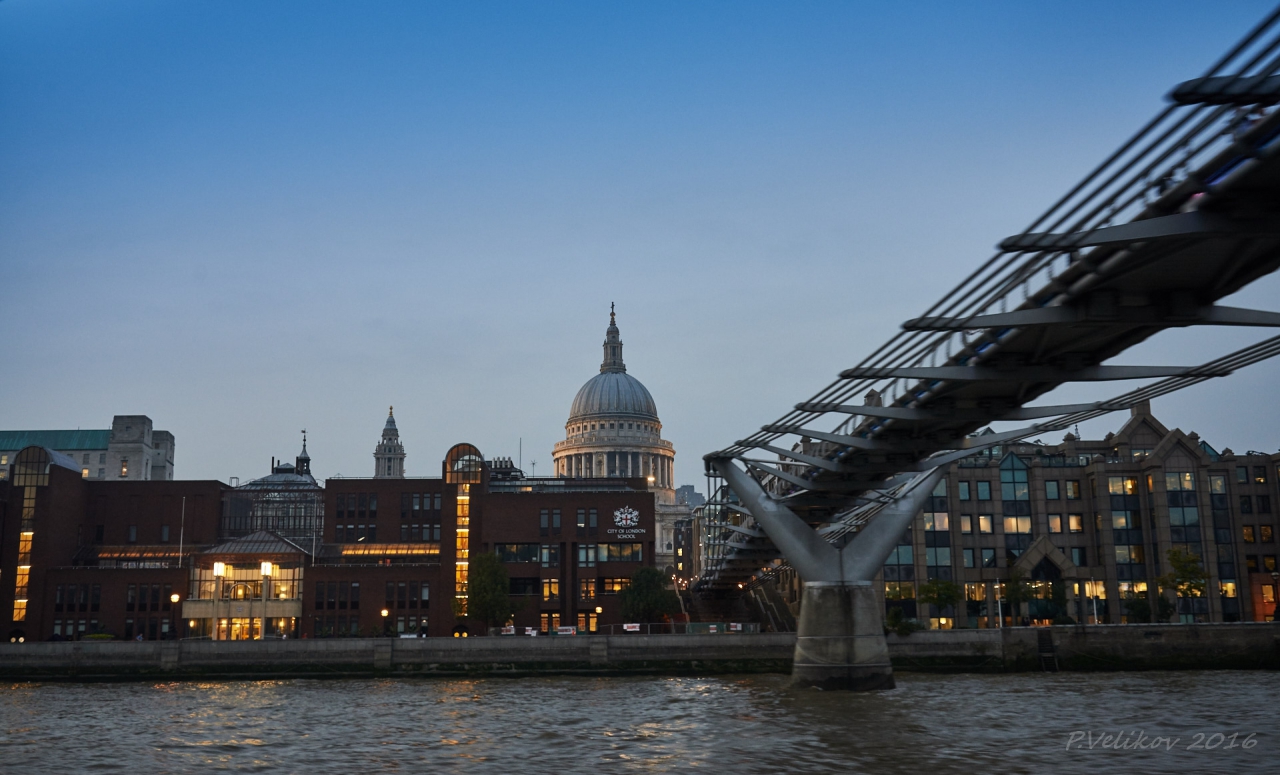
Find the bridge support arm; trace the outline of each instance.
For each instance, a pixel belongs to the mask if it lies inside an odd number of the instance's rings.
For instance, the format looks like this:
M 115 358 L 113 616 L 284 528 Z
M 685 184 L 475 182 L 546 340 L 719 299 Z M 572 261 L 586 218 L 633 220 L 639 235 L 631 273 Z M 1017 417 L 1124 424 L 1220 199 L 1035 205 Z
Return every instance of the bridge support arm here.
M 774 499 L 751 477 L 729 459 L 715 459 L 710 463 L 746 506 L 752 516 L 803 579 L 810 581 L 839 581 L 841 569 L 839 551 L 820 536 L 802 519 Z
M 843 575 L 848 581 L 871 581 L 880 570 L 888 556 L 936 486 L 945 475 L 945 468 L 939 466 L 920 478 L 912 486 L 879 512 L 862 529 L 857 532 L 842 553 Z

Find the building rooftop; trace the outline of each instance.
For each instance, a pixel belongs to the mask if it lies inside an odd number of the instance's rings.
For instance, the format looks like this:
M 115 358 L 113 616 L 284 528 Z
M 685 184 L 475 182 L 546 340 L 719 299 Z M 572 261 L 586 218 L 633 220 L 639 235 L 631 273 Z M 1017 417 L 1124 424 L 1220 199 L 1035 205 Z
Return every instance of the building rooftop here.
M 74 430 L 30 430 L 0 431 L 0 450 L 19 450 L 29 446 L 41 446 L 56 450 L 103 450 L 108 448 L 111 434 L 111 429 L 78 429 Z

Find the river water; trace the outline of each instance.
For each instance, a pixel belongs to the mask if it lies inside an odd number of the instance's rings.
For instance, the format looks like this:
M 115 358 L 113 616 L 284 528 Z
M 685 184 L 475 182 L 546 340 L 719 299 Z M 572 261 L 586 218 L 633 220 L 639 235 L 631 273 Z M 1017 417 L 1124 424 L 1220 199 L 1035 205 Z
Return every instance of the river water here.
M 930 675 L 898 673 L 898 689 L 883 693 L 853 694 L 790 690 L 785 676 L 614 678 L 285 680 L 152 683 L 14 684 L 2 687 L 0 772 L 211 772 L 381 773 L 386 772 L 568 773 L 709 771 L 719 773 L 1040 773 L 1280 772 L 1275 723 L 1280 674 L 1265 672 L 1151 672 L 988 675 Z

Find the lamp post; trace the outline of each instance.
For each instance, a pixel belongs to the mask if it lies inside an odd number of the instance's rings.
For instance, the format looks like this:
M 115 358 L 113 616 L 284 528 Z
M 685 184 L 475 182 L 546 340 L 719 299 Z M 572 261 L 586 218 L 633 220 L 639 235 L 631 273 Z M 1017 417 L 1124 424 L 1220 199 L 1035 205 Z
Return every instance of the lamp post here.
M 218 631 L 219 629 L 217 612 L 218 602 L 222 598 L 223 586 L 223 579 L 226 577 L 227 567 L 224 562 L 215 562 L 213 565 L 213 573 L 215 580 L 215 591 L 213 613 L 213 639 L 218 640 Z
M 385 638 L 388 635 L 389 615 L 389 610 L 386 608 L 382 608 L 380 612 L 383 624 L 382 633 Z
M 171 609 L 171 625 L 172 639 L 176 640 L 180 637 L 178 635 L 176 622 L 177 618 L 177 609 L 180 596 L 177 592 L 170 595 Z
M 262 593 L 263 611 L 262 622 L 260 630 L 260 639 L 265 639 L 267 628 L 267 603 L 269 592 L 270 580 L 273 574 L 273 567 L 271 561 L 262 561 L 260 568 L 262 579 Z

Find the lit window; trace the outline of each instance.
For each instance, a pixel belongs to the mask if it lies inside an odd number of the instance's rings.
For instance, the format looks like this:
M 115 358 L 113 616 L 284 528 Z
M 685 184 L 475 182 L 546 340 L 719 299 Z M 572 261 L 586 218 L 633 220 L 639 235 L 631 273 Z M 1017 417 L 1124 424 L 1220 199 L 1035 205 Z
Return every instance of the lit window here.
M 1077 514 L 1068 515 L 1068 528 L 1070 533 L 1079 533 L 1083 532 L 1083 515 Z
M 1077 500 L 1081 499 L 1080 484 L 1079 480 L 1070 480 L 1066 482 L 1066 498 L 1069 500 Z
M 1225 580 L 1220 582 L 1220 596 L 1227 598 L 1233 598 L 1237 597 L 1237 586 L 1235 581 Z
M 127 478 L 128 474 L 128 458 L 122 456 L 120 466 L 120 472 L 119 476 L 122 478 Z
M 1242 530 L 1243 532 L 1243 539 L 1245 543 L 1256 543 L 1255 529 L 1254 526 L 1243 526 Z
M 547 578 L 542 580 L 542 601 L 549 601 L 559 599 L 559 578 Z
M 979 524 L 979 533 L 989 534 L 993 532 L 993 515 L 988 514 L 984 514 L 978 516 Z
M 1048 515 L 1049 533 L 1062 533 L 1063 531 L 1062 519 L 1061 515 L 1055 514 Z
M 1275 603 L 1275 587 L 1272 585 L 1262 585 L 1261 589 L 1263 602 L 1271 604 L 1271 603 Z
M 1031 533 L 1031 518 L 1028 516 L 1008 516 L 1004 518 L 1004 529 L 1006 533 Z
M 82 468 L 82 478 L 87 478 L 89 477 L 90 469 L 88 468 Z
M 962 514 L 960 517 L 960 526 L 962 534 L 970 534 L 973 532 L 972 521 L 972 516 L 967 514 Z

